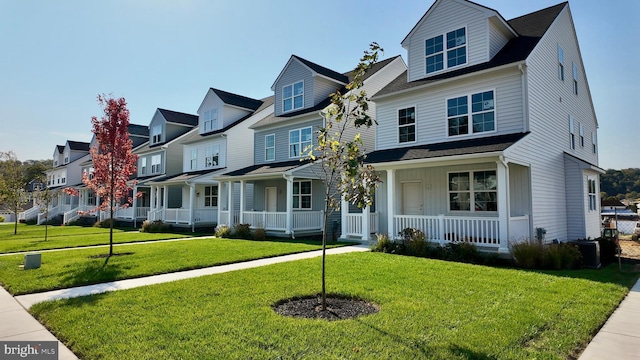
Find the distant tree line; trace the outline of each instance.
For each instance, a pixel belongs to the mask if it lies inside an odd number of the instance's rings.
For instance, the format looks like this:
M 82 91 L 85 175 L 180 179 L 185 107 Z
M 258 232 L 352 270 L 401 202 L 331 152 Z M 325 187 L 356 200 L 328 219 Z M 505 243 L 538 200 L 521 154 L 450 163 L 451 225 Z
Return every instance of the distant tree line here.
M 608 169 L 605 174 L 601 175 L 600 181 L 601 192 L 600 194 L 602 199 L 613 197 L 619 200 L 625 199 L 634 200 L 640 198 L 640 168 L 630 168 L 620 170 Z

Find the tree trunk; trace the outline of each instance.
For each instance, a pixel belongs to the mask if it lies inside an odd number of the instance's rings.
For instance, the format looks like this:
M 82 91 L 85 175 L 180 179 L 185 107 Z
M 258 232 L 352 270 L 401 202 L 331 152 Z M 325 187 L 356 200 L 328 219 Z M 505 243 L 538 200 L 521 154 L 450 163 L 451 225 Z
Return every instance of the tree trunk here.
M 14 223 L 14 235 L 17 235 L 18 219 L 18 208 L 17 203 L 14 209 L 15 222 Z
M 323 225 L 322 248 L 322 285 L 321 296 L 322 294 L 321 309 L 322 311 L 326 311 L 326 278 L 325 274 L 326 252 L 327 228 L 328 215 L 329 211 L 329 204 L 325 199 L 325 208 L 323 216 Z

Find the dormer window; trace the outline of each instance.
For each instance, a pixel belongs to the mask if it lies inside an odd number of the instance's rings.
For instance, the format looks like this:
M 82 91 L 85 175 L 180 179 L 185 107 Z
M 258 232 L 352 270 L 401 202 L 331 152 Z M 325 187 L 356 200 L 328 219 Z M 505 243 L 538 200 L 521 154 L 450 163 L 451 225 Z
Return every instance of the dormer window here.
M 152 141 L 151 139 L 152 144 L 158 143 L 161 141 L 162 135 L 162 126 L 160 125 L 156 125 L 152 127 L 152 132 L 151 130 L 152 136 Z
M 65 151 L 64 154 L 64 164 L 70 163 L 69 162 L 69 151 Z
M 428 74 L 467 63 L 466 28 L 461 28 L 426 40 L 425 45 L 426 67 L 426 74 Z M 446 63 L 444 58 L 445 56 L 445 38 L 446 40 Z
M 283 105 L 283 112 L 286 112 L 302 108 L 304 105 L 304 82 L 300 81 L 283 87 L 282 89 Z
M 204 116 L 204 122 L 203 126 L 204 128 L 204 132 L 207 132 L 212 131 L 218 128 L 217 109 L 211 109 L 213 110 L 205 111 Z

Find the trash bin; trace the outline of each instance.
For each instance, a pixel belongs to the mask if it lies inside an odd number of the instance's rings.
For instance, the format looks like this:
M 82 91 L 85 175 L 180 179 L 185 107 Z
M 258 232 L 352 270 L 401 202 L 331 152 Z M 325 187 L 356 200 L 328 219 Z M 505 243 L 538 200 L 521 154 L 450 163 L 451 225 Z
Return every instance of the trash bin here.
M 40 268 L 41 264 L 41 254 L 39 253 L 29 253 L 24 255 L 24 269 L 26 270 L 31 269 L 35 269 Z

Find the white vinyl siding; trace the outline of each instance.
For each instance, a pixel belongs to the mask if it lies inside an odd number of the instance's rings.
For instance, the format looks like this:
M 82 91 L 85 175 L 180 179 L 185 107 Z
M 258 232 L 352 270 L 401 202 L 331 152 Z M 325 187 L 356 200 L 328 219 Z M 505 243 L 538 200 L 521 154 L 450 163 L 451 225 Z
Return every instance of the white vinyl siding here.
M 493 58 L 504 46 L 508 41 L 510 35 L 503 33 L 498 27 L 494 22 L 500 22 L 496 19 L 492 18 L 489 21 L 489 59 Z

